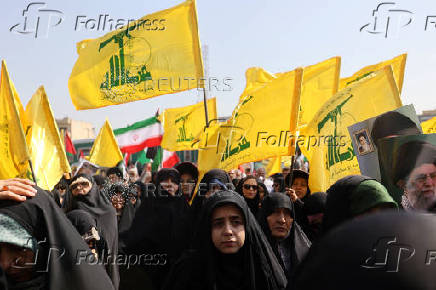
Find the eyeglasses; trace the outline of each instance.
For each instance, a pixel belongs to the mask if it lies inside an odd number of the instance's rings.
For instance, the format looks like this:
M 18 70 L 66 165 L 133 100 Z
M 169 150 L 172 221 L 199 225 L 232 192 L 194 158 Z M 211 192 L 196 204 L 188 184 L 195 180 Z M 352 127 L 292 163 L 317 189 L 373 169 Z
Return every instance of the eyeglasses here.
M 82 188 L 90 186 L 90 184 L 91 183 L 87 182 L 83 181 L 85 182 L 79 182 L 72 185 L 71 188 L 73 190 L 75 189 L 80 185 Z
M 248 190 L 253 189 L 251 190 L 256 190 L 259 188 L 257 187 L 259 186 L 255 185 L 244 184 L 243 187 L 244 189 Z
M 433 172 L 428 174 L 420 174 L 413 179 L 412 178 L 412 183 L 415 183 L 416 185 L 423 186 L 425 183 L 428 177 L 435 183 L 436 183 L 436 171 Z

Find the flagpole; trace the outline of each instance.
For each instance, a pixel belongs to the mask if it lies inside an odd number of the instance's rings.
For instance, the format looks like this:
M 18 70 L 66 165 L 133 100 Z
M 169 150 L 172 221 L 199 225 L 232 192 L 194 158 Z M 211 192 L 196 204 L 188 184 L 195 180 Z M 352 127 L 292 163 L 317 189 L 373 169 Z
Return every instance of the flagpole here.
M 206 127 L 207 128 L 209 127 L 209 123 L 208 112 L 207 103 L 206 90 L 207 89 L 203 88 L 203 93 L 204 109 L 205 113 Z
M 36 186 L 37 184 L 37 183 L 35 175 L 33 168 L 32 162 L 30 159 L 28 160 L 32 175 L 33 180 L 35 183 Z

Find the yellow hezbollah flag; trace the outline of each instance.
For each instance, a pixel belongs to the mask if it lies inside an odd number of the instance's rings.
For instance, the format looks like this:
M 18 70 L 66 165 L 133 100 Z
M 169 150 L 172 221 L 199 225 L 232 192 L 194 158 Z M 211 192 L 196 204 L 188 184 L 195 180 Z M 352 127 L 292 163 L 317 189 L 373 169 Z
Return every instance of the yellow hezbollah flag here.
M 123 157 L 120 150 L 116 140 L 111 126 L 108 120 L 106 120 L 97 137 L 94 142 L 93 146 L 90 153 L 89 161 L 102 167 L 113 167 L 124 158 Z
M 90 109 L 135 101 L 196 88 L 203 75 L 203 67 L 199 41 L 195 1 L 188 0 L 172 8 L 164 10 L 145 16 L 140 19 L 97 39 L 85 40 L 77 44 L 77 49 L 79 57 L 72 71 L 69 81 L 69 90 L 73 103 L 78 110 Z
M 303 78 L 301 87 L 300 108 L 298 127 L 306 125 L 310 121 L 321 106 L 338 91 L 338 84 L 340 71 L 341 57 L 334 57 L 316 64 L 305 67 L 303 71 Z M 246 72 L 247 85 L 241 98 L 252 91 L 264 86 L 276 78 L 281 76 L 282 73 L 271 74 L 260 68 L 254 67 L 256 68 L 249 68 Z
M 70 173 L 71 170 L 59 132 L 49 101 L 43 86 L 41 86 L 32 97 L 26 107 L 27 132 L 26 137 L 33 166 L 34 171 L 38 186 L 46 190 L 52 190 L 64 173 Z
M 199 148 L 199 172 L 205 172 L 213 168 L 220 168 L 227 171 L 236 168 L 243 163 L 260 160 L 281 155 L 288 155 L 294 148 L 291 144 L 291 139 L 295 134 L 297 124 L 302 74 L 302 68 L 285 73 L 268 84 L 244 96 L 233 112 L 232 117 L 226 122 L 209 127 L 201 137 Z
M 0 179 L 6 179 L 18 177 L 31 179 L 30 171 L 28 165 L 29 155 L 22 126 L 19 117 L 19 109 L 17 109 L 17 105 L 22 107 L 21 102 L 15 103 L 14 99 L 19 100 L 18 95 L 14 96 L 14 89 L 8 73 L 5 61 L 2 61 L 0 91 L 0 175 Z
M 361 174 L 348 131 L 347 127 L 356 123 L 378 115 L 387 111 L 394 110 L 402 105 L 393 76 L 391 67 L 387 66 L 381 70 L 371 74 L 340 91 L 323 105 L 306 128 L 301 131 L 302 140 L 297 141 L 303 153 L 308 159 L 310 163 L 311 174 L 309 184 L 312 191 L 326 191 L 330 185 L 346 175 L 355 174 Z M 303 144 L 299 143 L 304 140 Z
M 436 117 L 434 117 L 426 121 L 421 123 L 421 127 L 422 127 L 424 135 L 425 134 L 429 134 L 436 133 Z
M 340 90 L 352 83 L 368 75 L 373 72 L 381 69 L 386 66 L 390 65 L 392 68 L 395 81 L 398 88 L 399 93 L 401 94 L 403 83 L 405 67 L 406 59 L 408 54 L 402 54 L 390 60 L 384 61 L 374 65 L 370 65 L 363 68 L 349 77 L 345 78 L 341 78 L 339 82 L 339 90 Z
M 196 141 L 206 125 L 204 105 L 204 101 L 193 105 L 171 109 L 166 109 L 163 114 L 164 120 L 164 132 L 161 147 L 169 151 L 177 151 L 198 149 L 198 143 Z M 208 114 L 209 120 L 213 120 L 217 118 L 216 107 L 216 98 L 208 99 L 207 101 Z

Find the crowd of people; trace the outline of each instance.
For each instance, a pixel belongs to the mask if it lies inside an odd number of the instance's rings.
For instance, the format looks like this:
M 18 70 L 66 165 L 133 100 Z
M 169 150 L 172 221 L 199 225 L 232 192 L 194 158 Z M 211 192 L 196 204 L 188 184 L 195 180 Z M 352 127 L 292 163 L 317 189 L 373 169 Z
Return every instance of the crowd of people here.
M 43 190 L 29 180 L 19 179 L 0 180 L 0 289 L 286 289 L 436 289 L 434 241 L 436 186 L 436 151 L 434 146 L 424 146 L 425 158 L 408 150 L 408 159 L 413 158 L 419 162 L 402 163 L 395 172 L 409 202 L 399 205 L 381 183 L 370 177 L 359 175 L 346 176 L 335 183 L 325 192 L 311 192 L 309 186 L 310 173 L 303 159 L 297 169 L 284 168 L 283 172 L 267 176 L 264 168 L 246 171 L 213 169 L 203 175 L 201 181 L 195 164 L 187 162 L 152 173 L 149 167 L 139 168 L 133 163 L 125 171 L 119 166 L 95 173 L 84 165 L 72 177 L 65 175 L 51 192 Z

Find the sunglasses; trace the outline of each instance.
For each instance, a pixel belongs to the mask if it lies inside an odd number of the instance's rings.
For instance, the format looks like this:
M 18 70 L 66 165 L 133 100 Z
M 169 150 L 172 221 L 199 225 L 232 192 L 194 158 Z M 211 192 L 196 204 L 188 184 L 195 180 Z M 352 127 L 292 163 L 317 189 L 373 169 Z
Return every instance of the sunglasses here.
M 90 186 L 90 183 L 88 182 L 80 182 L 73 184 L 71 187 L 72 190 L 76 189 L 79 185 L 83 188 Z
M 248 190 L 253 189 L 251 190 L 256 190 L 259 188 L 257 187 L 259 186 L 255 185 L 244 184 L 243 187 L 244 189 Z

